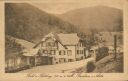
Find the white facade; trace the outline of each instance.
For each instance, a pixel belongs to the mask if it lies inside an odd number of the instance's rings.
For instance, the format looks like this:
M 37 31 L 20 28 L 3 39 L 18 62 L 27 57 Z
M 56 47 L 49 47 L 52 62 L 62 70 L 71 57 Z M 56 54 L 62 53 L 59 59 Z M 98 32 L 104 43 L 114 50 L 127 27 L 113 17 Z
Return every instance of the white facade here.
M 41 49 L 42 51 L 42 55 L 46 54 L 47 56 L 52 57 L 52 64 L 64 63 L 65 62 L 70 62 L 78 60 L 80 60 L 84 59 L 84 47 L 82 43 L 77 35 L 78 34 L 65 34 L 67 35 L 63 34 L 59 34 L 58 36 L 58 34 L 56 35 L 51 33 L 49 34 L 43 38 L 39 45 L 37 47 Z M 67 38 L 71 36 L 71 37 L 73 39 Z M 62 39 L 61 37 L 62 35 Z

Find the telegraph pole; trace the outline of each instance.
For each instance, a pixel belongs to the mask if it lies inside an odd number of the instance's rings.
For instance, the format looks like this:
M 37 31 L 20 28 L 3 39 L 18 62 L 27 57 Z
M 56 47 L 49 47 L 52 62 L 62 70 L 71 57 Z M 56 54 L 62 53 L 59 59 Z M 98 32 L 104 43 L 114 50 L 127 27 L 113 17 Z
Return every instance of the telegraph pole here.
M 117 35 L 114 35 L 114 51 L 115 55 L 114 57 L 115 61 L 117 57 L 117 51 L 116 53 L 117 49 Z

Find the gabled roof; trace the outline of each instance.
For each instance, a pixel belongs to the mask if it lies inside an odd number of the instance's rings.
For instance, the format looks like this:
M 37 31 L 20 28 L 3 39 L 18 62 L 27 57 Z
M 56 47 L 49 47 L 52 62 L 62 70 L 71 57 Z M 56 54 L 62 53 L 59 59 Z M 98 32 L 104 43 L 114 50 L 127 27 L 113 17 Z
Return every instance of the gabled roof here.
M 55 40 L 60 42 L 61 44 L 66 45 L 74 45 L 78 44 L 79 40 L 79 36 L 78 38 L 77 33 L 73 33 L 67 34 L 62 33 L 58 34 L 54 33 L 49 33 L 49 34 L 45 36 L 42 40 L 43 41 L 44 41 L 48 38 L 46 37 L 51 37 Z
M 38 54 L 39 49 L 35 49 L 31 48 L 33 49 L 28 49 L 24 50 L 23 55 L 26 56 L 34 56 Z
M 7 37 L 9 37 L 11 39 L 15 40 L 15 42 L 19 44 L 26 49 L 29 49 L 33 47 L 34 45 L 35 47 L 35 44 L 25 40 L 17 38 L 15 38 L 11 36 L 7 35 Z
M 51 32 L 52 33 L 50 33 L 44 37 L 41 41 L 45 41 L 48 37 L 52 37 L 55 41 L 55 34 Z
M 59 34 L 58 35 L 59 39 L 63 45 L 74 45 L 78 44 L 79 40 L 79 36 L 78 38 L 77 33 L 65 34 L 61 34 L 63 33 Z
M 58 34 L 54 33 L 50 33 L 44 37 L 39 43 L 34 46 L 35 49 L 42 41 L 46 41 L 47 38 L 51 37 L 55 40 L 59 42 L 60 44 L 66 48 L 66 45 L 77 45 L 79 41 L 80 38 L 77 36 L 77 33 L 73 33 L 67 34 L 62 33 Z

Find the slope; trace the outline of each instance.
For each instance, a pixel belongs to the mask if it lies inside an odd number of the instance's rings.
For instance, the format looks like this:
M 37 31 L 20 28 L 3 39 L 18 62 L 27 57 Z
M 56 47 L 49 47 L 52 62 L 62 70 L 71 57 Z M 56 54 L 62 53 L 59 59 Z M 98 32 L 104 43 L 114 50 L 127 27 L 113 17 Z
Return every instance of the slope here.
M 60 14 L 57 15 L 57 16 L 75 25 L 79 26 L 81 30 L 85 32 L 92 31 L 122 31 L 123 29 L 123 14 L 122 10 L 110 7 L 104 6 L 94 6 L 92 7 L 82 8 L 66 12 L 66 13 L 58 15 Z
M 25 3 L 6 3 L 5 6 L 5 25 L 6 35 L 10 35 L 16 38 L 24 39 L 25 40 L 36 43 L 37 42 L 41 39 L 42 39 L 42 37 L 50 32 L 66 32 L 70 33 L 78 31 L 77 30 L 77 28 L 73 27 L 75 26 L 58 18 L 51 14 L 49 14 L 29 4 Z

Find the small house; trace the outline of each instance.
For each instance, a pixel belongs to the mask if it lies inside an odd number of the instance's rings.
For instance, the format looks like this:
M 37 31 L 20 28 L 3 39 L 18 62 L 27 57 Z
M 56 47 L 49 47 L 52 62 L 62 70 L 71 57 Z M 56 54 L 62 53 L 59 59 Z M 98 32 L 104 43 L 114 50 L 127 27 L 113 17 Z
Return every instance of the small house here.
M 23 54 L 25 60 L 26 58 L 26 65 L 32 66 L 36 66 L 37 65 L 39 60 L 38 53 L 39 49 L 27 49 L 25 50 L 24 50 Z

